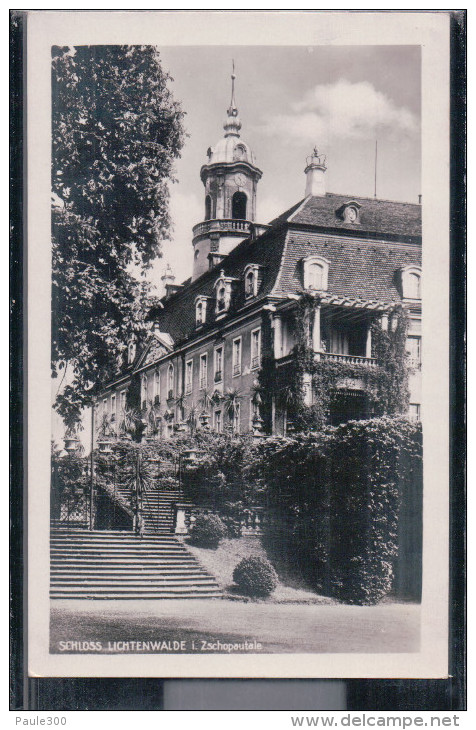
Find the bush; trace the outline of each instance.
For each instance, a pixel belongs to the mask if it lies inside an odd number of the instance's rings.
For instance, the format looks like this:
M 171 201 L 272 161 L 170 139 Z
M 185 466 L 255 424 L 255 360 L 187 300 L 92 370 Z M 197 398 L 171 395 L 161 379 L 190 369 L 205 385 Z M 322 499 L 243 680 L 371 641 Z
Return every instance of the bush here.
M 217 547 L 220 541 L 226 535 L 226 528 L 221 519 L 216 515 L 211 514 L 209 515 L 198 515 L 190 531 L 191 542 L 199 546 L 206 547 Z
M 260 597 L 267 596 L 276 588 L 278 580 L 276 572 L 269 561 L 260 557 L 251 556 L 247 558 L 242 559 L 239 564 L 235 567 L 233 574 L 233 579 L 242 592 L 251 596 Z

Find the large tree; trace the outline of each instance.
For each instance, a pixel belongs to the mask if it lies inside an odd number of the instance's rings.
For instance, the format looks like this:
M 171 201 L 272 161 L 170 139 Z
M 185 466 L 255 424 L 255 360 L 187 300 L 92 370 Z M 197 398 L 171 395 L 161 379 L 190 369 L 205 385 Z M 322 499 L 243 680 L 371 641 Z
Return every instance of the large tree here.
M 161 240 L 168 237 L 170 229 L 169 207 L 169 184 L 174 178 L 174 161 L 179 155 L 184 140 L 183 113 L 168 87 L 170 76 L 162 69 L 157 50 L 150 46 L 53 47 L 52 72 L 52 370 L 54 376 L 68 372 L 56 401 L 56 409 L 69 423 L 78 420 L 80 411 L 94 390 L 94 385 L 107 379 L 130 338 L 146 331 L 145 313 L 149 299 L 149 288 L 145 279 L 138 280 L 137 271 L 144 273 L 161 251 Z

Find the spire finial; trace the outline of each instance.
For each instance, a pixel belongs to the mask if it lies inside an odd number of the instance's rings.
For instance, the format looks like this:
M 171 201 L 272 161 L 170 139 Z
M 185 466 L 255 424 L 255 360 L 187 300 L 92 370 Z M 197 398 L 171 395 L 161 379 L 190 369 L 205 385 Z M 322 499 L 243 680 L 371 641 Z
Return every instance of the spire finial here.
M 230 106 L 228 110 L 228 116 L 237 116 L 237 111 L 235 97 L 235 81 L 236 77 L 235 72 L 235 63 L 233 58 L 232 60 L 232 69 L 231 80 L 232 84 L 231 91 L 231 97 Z

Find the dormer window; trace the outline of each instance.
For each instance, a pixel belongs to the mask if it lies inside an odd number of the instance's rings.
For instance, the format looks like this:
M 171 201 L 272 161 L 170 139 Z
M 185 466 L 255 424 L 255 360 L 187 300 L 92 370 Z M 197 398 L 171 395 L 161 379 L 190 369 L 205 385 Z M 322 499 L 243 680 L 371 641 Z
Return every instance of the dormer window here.
M 251 264 L 246 267 L 244 272 L 245 294 L 246 298 L 250 298 L 256 296 L 258 292 L 258 283 L 259 285 L 258 277 L 259 265 Z
M 204 317 L 203 304 L 202 300 L 197 303 L 196 310 L 196 321 L 197 325 L 200 324 L 204 323 Z
M 131 339 L 128 346 L 128 364 L 132 364 L 134 361 L 136 353 L 136 344 L 134 339 Z
M 327 291 L 328 285 L 328 278 L 329 262 L 323 258 L 315 256 L 311 256 L 303 260 L 303 288 L 308 290 L 323 291 Z
M 225 286 L 220 286 L 217 291 L 217 312 L 221 312 L 226 310 L 226 290 Z
M 400 280 L 402 297 L 405 299 L 421 299 L 421 268 L 417 266 L 408 266 L 400 270 Z
M 360 214 L 361 204 L 356 201 L 348 201 L 341 206 L 336 212 L 337 217 L 347 223 L 352 224 L 360 224 Z
M 195 301 L 195 321 L 197 327 L 205 323 L 207 319 L 207 297 L 203 296 L 198 296 Z
M 214 285 L 216 300 L 216 305 L 215 309 L 216 315 L 221 315 L 228 311 L 231 303 L 232 287 L 232 282 L 235 280 L 231 277 L 225 277 L 224 270 L 221 270 L 219 280 L 218 278 Z

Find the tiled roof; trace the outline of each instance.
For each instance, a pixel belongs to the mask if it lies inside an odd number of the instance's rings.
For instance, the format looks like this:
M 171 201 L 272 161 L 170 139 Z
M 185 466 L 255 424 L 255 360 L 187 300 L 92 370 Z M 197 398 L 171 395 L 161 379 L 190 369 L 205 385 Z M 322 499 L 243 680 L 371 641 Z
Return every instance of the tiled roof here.
M 251 301 L 255 302 L 270 293 L 277 278 L 286 236 L 285 230 L 268 230 L 256 240 L 246 239 L 237 245 L 225 259 L 213 269 L 204 273 L 197 279 L 163 302 L 164 308 L 157 311 L 155 319 L 160 325 L 161 332 L 168 332 L 176 344 L 197 331 L 195 325 L 195 300 L 198 295 L 214 297 L 214 285 L 223 268 L 226 277 L 232 277 L 242 280 L 245 267 L 250 263 L 260 265 L 260 286 L 258 295 Z M 246 303 L 243 282 L 237 288 L 230 310 L 231 317 Z M 214 324 L 214 308 L 210 311 L 209 321 L 199 329 L 201 333 Z
M 323 197 L 310 197 L 301 201 L 273 221 L 273 227 L 254 241 L 248 238 L 236 246 L 226 258 L 212 270 L 206 272 L 195 281 L 187 280 L 179 291 L 163 302 L 163 308 L 154 312 L 154 318 L 159 322 L 161 331 L 169 333 L 176 345 L 198 332 L 195 323 L 195 300 L 198 295 L 213 298 L 207 321 L 198 331 L 204 332 L 215 324 L 214 307 L 214 285 L 223 268 L 226 277 L 240 279 L 240 285 L 235 287 L 234 299 L 228 316 L 233 317 L 246 303 L 243 280 L 246 264 L 258 264 L 260 285 L 258 296 L 251 301 L 255 302 L 270 294 L 284 295 L 302 292 L 302 259 L 313 254 L 322 256 L 330 261 L 328 288 L 330 294 L 394 301 L 400 298 L 396 285 L 396 270 L 410 264 L 420 265 L 421 206 L 412 204 L 328 194 Z M 360 206 L 360 225 L 344 222 L 334 214 L 343 204 L 355 200 Z
M 330 261 L 328 280 L 328 291 L 333 294 L 358 296 L 367 299 L 377 299 L 385 301 L 394 301 L 400 299 L 396 285 L 396 271 L 409 264 L 421 265 L 421 248 L 415 244 L 385 243 L 367 241 L 341 236 L 337 238 L 313 231 L 288 230 L 287 241 L 279 278 L 273 291 L 278 294 L 299 293 L 302 289 L 302 259 L 312 255 L 318 255 Z
M 329 193 L 324 196 L 311 196 L 294 206 L 274 220 L 273 224 L 289 222 L 293 224 L 302 224 L 316 226 L 328 229 L 343 229 L 357 233 L 379 233 L 383 239 L 387 235 L 398 236 L 404 238 L 417 237 L 421 236 L 421 205 L 368 198 L 360 198 Z M 360 206 L 360 223 L 357 224 L 342 220 L 336 212 L 346 203 L 356 201 Z

